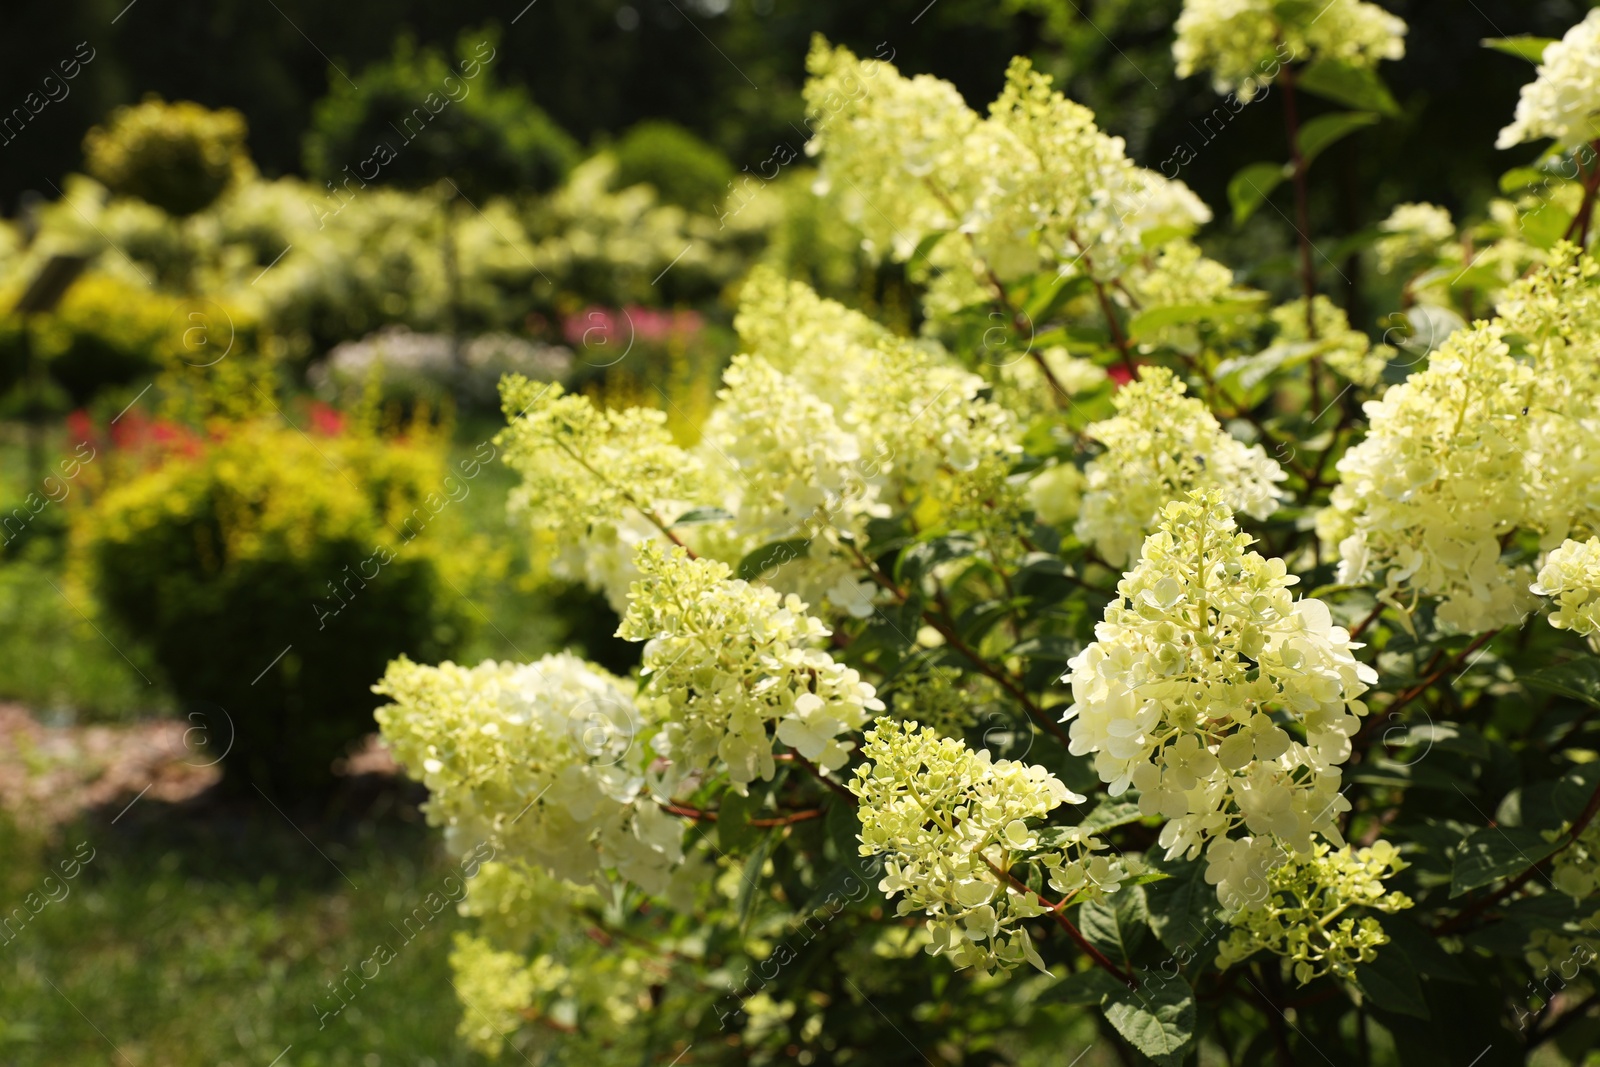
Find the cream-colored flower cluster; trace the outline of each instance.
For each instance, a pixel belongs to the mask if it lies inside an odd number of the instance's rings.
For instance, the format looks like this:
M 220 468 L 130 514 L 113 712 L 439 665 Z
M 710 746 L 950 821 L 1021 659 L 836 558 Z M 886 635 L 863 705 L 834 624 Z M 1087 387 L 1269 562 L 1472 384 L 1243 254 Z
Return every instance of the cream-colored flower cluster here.
M 1281 561 L 1250 552 L 1222 492 L 1210 488 L 1167 505 L 1095 632 L 1097 640 L 1069 663 L 1074 704 L 1065 712 L 1073 754 L 1093 754 L 1095 769 L 1113 796 L 1136 787 L 1142 812 L 1167 818 L 1159 839 L 1170 855 L 1207 853 L 1209 874 L 1224 903 L 1270 863 L 1274 840 L 1303 855 L 1311 851 L 1315 834 L 1340 841 L 1336 817 L 1350 806 L 1339 794 L 1341 770 L 1365 706 L 1358 698 L 1378 677 L 1354 657 L 1348 632 L 1332 623 L 1327 606 L 1315 599 L 1294 600 L 1288 590 L 1298 582 Z M 1231 841 L 1227 836 L 1241 825 L 1251 838 Z
M 640 735 L 648 728 L 621 680 L 565 652 L 523 666 L 488 661 L 469 669 L 447 662 L 436 667 L 418 665 L 403 657 L 393 662 L 375 690 L 393 701 L 375 713 L 383 736 L 398 762 L 429 789 L 426 811 L 431 823 L 444 826 L 454 842 L 487 841 L 502 855 L 539 865 L 574 883 L 595 882 L 609 869 L 650 892 L 665 892 L 674 868 L 682 859 L 682 825 L 649 801 L 645 771 L 650 752 Z
M 1583 542 L 1568 539 L 1549 553 L 1530 591 L 1553 598 L 1556 605 L 1549 618 L 1551 625 L 1560 629 L 1569 629 L 1582 636 L 1593 638 L 1600 633 L 1600 537 L 1593 537 Z
M 1377 227 L 1384 234 L 1374 245 L 1380 273 L 1390 273 L 1406 261 L 1439 258 L 1447 242 L 1453 241 L 1456 235 L 1455 226 L 1448 209 L 1428 203 L 1401 203 Z
M 686 552 L 653 541 L 640 544 L 635 562 L 640 575 L 629 594 L 630 604 L 617 635 L 645 643 L 641 707 L 662 726 L 652 742 L 657 753 L 672 763 L 663 780 L 671 786 L 693 774 L 726 769 L 734 788 L 743 793 L 754 779 L 770 780 L 774 773 L 772 725 L 778 740 L 829 771 L 843 767 L 852 744 L 842 738 L 863 728 L 869 713 L 885 709 L 871 685 L 816 646 L 829 632 L 796 596 L 732 578 L 728 565 L 709 559 L 691 559 Z
M 665 412 L 643 408 L 613 410 L 597 407 L 588 397 L 567 393 L 559 384 L 534 382 L 514 375 L 502 384 L 502 401 L 510 425 L 495 439 L 504 451 L 505 462 L 521 475 L 521 484 L 511 493 L 511 512 L 528 523 L 537 537 L 554 549 L 550 567 L 555 576 L 584 582 L 609 593 L 615 609 L 623 609 L 622 595 L 632 577 L 631 558 L 637 543 L 660 536 L 658 530 L 701 502 L 720 498 L 716 474 L 695 454 L 676 445 L 666 428 Z
M 822 173 L 873 245 L 902 261 L 911 261 L 928 236 L 961 233 L 924 250 L 929 264 L 943 271 L 927 304 L 950 309 L 993 297 L 993 280 L 1009 281 L 1046 269 L 1113 278 L 1145 254 L 1144 238 L 1161 231 L 1170 239 L 1210 220 L 1208 208 L 1183 185 L 1132 164 L 1121 140 L 1099 131 L 1089 110 L 1064 98 L 1024 59 L 1013 60 L 1002 92 L 985 119 L 968 108 L 953 85 L 925 76 L 904 78 L 889 63 L 859 58 L 818 39 L 808 59 L 807 105 L 816 134 L 807 151 L 822 154 Z
M 1106 847 L 1090 835 L 1064 831 L 1048 846 L 1031 824 L 1064 803 L 1084 801 L 1042 767 L 1008 760 L 993 761 L 988 750 L 972 751 L 961 740 L 944 737 L 931 728 L 881 718 L 865 737 L 864 762 L 849 785 L 860 801 L 862 856 L 886 855 L 881 891 L 899 895 L 898 914 L 926 913 L 933 940 L 928 952 L 948 955 L 957 968 L 974 967 L 986 973 L 1010 969 L 1025 961 L 1045 970 L 1022 923 L 1047 912 L 1039 896 L 1007 878 L 1012 865 L 1024 859 L 1039 860 L 1049 871 L 1050 886 L 1069 897 L 1115 891 L 1126 874 L 1119 863 L 1098 853 Z
M 1293 962 L 1294 976 L 1303 985 L 1326 973 L 1346 980 L 1354 977 L 1356 964 L 1375 960 L 1377 948 L 1390 940 L 1375 917 L 1347 914 L 1353 907 L 1391 913 L 1411 907 L 1414 902 L 1402 893 L 1385 890 L 1383 879 L 1407 867 L 1391 844 L 1380 841 L 1369 847 L 1333 849 L 1320 842 L 1308 856 L 1285 856 L 1282 862 L 1270 868 L 1256 896 L 1228 906 L 1228 918 L 1234 928 L 1220 944 L 1218 966 L 1227 968 L 1264 949 Z
M 1562 39 L 1546 47 L 1536 79 L 1522 87 L 1513 122 L 1501 131 L 1496 146 L 1503 149 L 1525 142 L 1552 137 L 1560 148 L 1572 148 L 1600 138 L 1600 10 L 1593 10 L 1580 22 L 1567 31 Z
M 1437 614 L 1441 624 L 1463 632 L 1478 632 L 1515 624 L 1532 605 L 1527 567 L 1501 565 L 1502 541 L 1530 519 L 1530 421 L 1526 414 L 1534 398 L 1534 370 L 1512 357 L 1499 324 L 1481 324 L 1452 336 L 1425 369 L 1366 404 L 1369 434 L 1337 463 L 1341 479 L 1317 525 L 1325 542 L 1337 542 L 1340 559 L 1339 582 L 1360 582 L 1382 575 L 1387 599 L 1394 598 L 1401 583 L 1444 599 Z
M 1276 484 L 1287 476 L 1259 445 L 1248 446 L 1227 434 L 1201 400 L 1186 396 L 1186 385 L 1165 367 L 1141 366 L 1139 380 L 1121 388 L 1114 398 L 1117 416 L 1091 425 L 1085 433 L 1106 449 L 1086 466 L 1087 485 L 1074 531 L 1081 540 L 1093 545 L 1106 561 L 1119 567 L 1132 558 L 1164 505 L 1193 489 L 1216 488 L 1232 509 L 1266 520 L 1276 509 L 1281 495 Z
M 1386 345 L 1373 346 L 1365 332 L 1350 328 L 1347 312 L 1319 294 L 1311 306 L 1316 335 L 1313 339 L 1307 330 L 1304 298 L 1292 301 L 1273 310 L 1269 316 L 1278 329 L 1277 340 L 1281 343 L 1315 344 L 1314 352 L 1332 369 L 1357 385 L 1370 389 L 1379 382 L 1388 363 L 1395 353 L 1394 349 Z
M 1185 0 L 1176 28 L 1173 52 L 1180 78 L 1209 70 L 1218 93 L 1236 92 L 1241 99 L 1248 101 L 1275 79 L 1282 65 L 1292 62 L 1337 61 L 1353 67 L 1375 67 L 1381 60 L 1403 58 L 1407 23 L 1376 4 L 1354 0 Z
M 972 532 L 991 555 L 1014 556 L 1026 501 L 1009 475 L 1021 453 L 1018 421 L 1007 409 L 982 396 L 987 384 L 936 345 L 905 340 L 803 286 L 760 268 L 746 281 L 737 323 L 746 351 L 734 359 L 697 446 L 674 444 L 659 410 L 605 410 L 558 387 L 511 379 L 504 388 L 504 404 L 512 426 L 500 436 L 509 462 L 523 477 L 512 504 L 553 552 L 552 571 L 605 591 L 618 611 L 625 610 L 635 548 L 645 541 L 666 541 L 661 529 L 697 509 L 714 518 L 673 532 L 701 554 L 734 562 L 764 543 L 792 540 L 806 543 L 770 579 L 827 612 L 871 616 L 875 592 L 846 543 L 864 540 L 867 520 L 913 509 L 924 528 L 951 527 Z

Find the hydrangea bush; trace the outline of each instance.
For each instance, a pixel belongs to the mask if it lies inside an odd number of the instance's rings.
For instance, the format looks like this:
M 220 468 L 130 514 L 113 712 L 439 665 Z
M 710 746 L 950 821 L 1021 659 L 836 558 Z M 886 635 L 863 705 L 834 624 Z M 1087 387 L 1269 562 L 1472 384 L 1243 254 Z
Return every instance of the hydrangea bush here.
M 492 1056 L 606 1063 L 1078 1063 L 1457 1063 L 1581 1060 L 1596 1037 L 1600 662 L 1590 644 L 1600 627 L 1600 270 L 1587 245 L 1600 168 L 1571 139 L 1600 49 L 1588 21 L 1548 53 L 1507 137 L 1557 139 L 1470 228 L 1431 204 L 1403 204 L 1364 237 L 1376 270 L 1401 284 L 1384 345 L 1329 298 L 1314 264 L 1280 297 L 1248 287 L 1194 242 L 1212 212 L 1178 180 L 1147 170 L 1022 59 L 986 115 L 971 110 L 950 85 L 817 41 L 806 94 L 822 186 L 875 254 L 901 263 L 924 290 L 920 333 L 906 337 L 765 268 L 741 284 L 737 355 L 698 440 L 674 438 L 655 409 L 607 410 L 554 384 L 507 378 L 501 452 L 521 477 L 512 516 L 569 577 L 603 592 L 624 616 L 618 635 L 644 645 L 638 675 L 623 679 L 564 654 L 526 665 L 393 664 L 379 686 L 383 736 L 430 792 L 429 815 L 458 850 L 494 849 L 462 907 L 479 922 L 453 955 L 465 1038 Z M 1405 24 L 1372 3 L 1190 0 L 1176 30 L 1179 67 L 1251 96 L 1282 85 L 1292 158 L 1231 199 L 1240 218 L 1289 179 L 1301 208 L 1316 154 L 1388 109 L 1378 64 L 1402 57 Z M 1363 110 L 1294 120 L 1295 89 Z

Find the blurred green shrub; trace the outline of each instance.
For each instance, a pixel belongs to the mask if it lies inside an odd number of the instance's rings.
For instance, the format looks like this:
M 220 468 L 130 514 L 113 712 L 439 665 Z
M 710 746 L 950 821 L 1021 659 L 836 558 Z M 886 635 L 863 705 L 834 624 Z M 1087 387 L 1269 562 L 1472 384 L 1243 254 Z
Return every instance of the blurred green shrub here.
M 654 188 L 662 200 L 704 214 L 711 213 L 724 196 L 734 175 L 734 167 L 722 153 L 681 126 L 666 121 L 646 121 L 631 127 L 612 149 L 618 165 L 617 178 L 619 185 L 648 184 Z
M 90 274 L 80 279 L 68 291 L 55 311 L 38 319 L 32 340 L 52 379 L 80 406 L 105 387 L 129 384 L 142 375 L 153 374 L 172 353 L 168 344 L 169 322 L 177 306 L 174 299 L 104 274 Z
M 490 195 L 545 191 L 557 185 L 579 156 L 576 142 L 533 103 L 523 88 L 496 86 L 493 72 L 499 55 L 497 34 L 488 30 L 464 33 L 458 44 L 458 61 L 452 65 L 435 49 L 417 49 L 409 37 L 401 37 L 390 60 L 372 65 L 358 74 L 360 89 L 342 79 L 330 81 L 330 95 L 317 105 L 304 148 L 306 170 L 319 182 L 336 187 L 339 195 L 356 195 L 371 182 L 417 189 L 448 179 L 479 204 Z
M 115 194 L 138 197 L 177 217 L 189 216 L 212 204 L 235 179 L 253 171 L 245 147 L 247 127 L 243 116 L 232 108 L 214 111 L 187 100 L 168 104 L 152 93 L 139 105 L 116 109 L 107 125 L 93 127 L 83 140 L 87 170 Z
M 217 759 L 223 753 L 234 786 L 251 783 L 283 797 L 317 792 L 331 780 L 330 763 L 372 726 L 371 678 L 399 652 L 432 659 L 448 657 L 466 635 L 469 619 L 463 589 L 483 557 L 455 540 L 456 510 L 482 466 L 447 467 L 440 442 L 416 426 L 400 441 L 340 430 L 338 416 L 327 409 L 311 412 L 318 439 L 264 421 L 227 426 L 219 438 L 105 494 L 74 531 L 75 552 L 106 612 L 147 644 L 177 698 L 196 719 Z

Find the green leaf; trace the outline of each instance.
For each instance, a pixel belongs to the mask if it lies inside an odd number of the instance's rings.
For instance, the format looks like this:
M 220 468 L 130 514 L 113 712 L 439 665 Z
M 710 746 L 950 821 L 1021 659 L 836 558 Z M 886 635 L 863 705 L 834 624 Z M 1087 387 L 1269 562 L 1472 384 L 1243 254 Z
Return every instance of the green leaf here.
M 769 831 L 762 835 L 756 848 L 745 864 L 741 876 L 741 883 L 736 901 L 736 908 L 738 928 L 742 932 L 747 929 L 755 898 L 763 879 L 762 872 L 773 844 L 779 835 Z
M 749 822 L 761 808 L 765 798 L 765 790 L 751 789 L 748 796 L 741 796 L 731 788 L 722 793 L 718 811 L 717 828 L 718 843 L 721 851 L 731 853 L 743 852 L 760 833 L 761 828 L 751 826 Z
M 1247 393 L 1273 374 L 1303 364 L 1326 347 L 1325 342 L 1309 341 L 1275 344 L 1254 355 L 1227 359 L 1216 366 L 1214 376 L 1220 382 L 1231 384 L 1236 383 Z
M 691 510 L 678 517 L 670 526 L 677 527 L 697 525 L 734 520 L 735 516 L 724 509 L 716 507 L 704 507 Z
M 1522 681 L 1536 688 L 1575 699 L 1594 707 L 1600 708 L 1600 658 L 1586 656 L 1569 662 L 1520 675 Z
M 1301 127 L 1297 139 L 1301 156 L 1305 166 L 1309 167 L 1313 160 L 1333 144 L 1357 130 L 1376 124 L 1379 120 L 1379 115 L 1369 112 L 1346 112 L 1323 115 L 1311 120 Z
M 1100 833 L 1113 828 L 1139 821 L 1142 817 L 1138 804 L 1107 799 L 1103 801 L 1079 822 L 1077 829 L 1088 832 Z
M 1228 196 L 1235 226 L 1239 226 L 1247 221 L 1283 180 L 1291 175 L 1291 171 L 1287 164 L 1257 163 L 1244 167 L 1233 176 L 1228 185 Z
M 1355 982 L 1374 1008 L 1427 1020 L 1431 1017 L 1418 977 L 1407 954 L 1392 944 L 1379 947 L 1374 961 L 1356 964 Z
M 840 860 L 852 864 L 860 862 L 859 837 L 861 826 L 855 808 L 841 797 L 831 802 L 824 815 L 824 824 L 827 836 L 839 854 Z
M 1114 893 L 1085 903 L 1079 908 L 1078 925 L 1085 938 L 1110 959 L 1126 967 L 1145 938 L 1149 916 L 1143 887 L 1124 886 Z
M 1169 879 L 1145 889 L 1150 926 L 1163 945 L 1174 952 L 1195 947 L 1213 939 L 1222 928 L 1213 921 L 1218 905 L 1216 888 L 1204 879 L 1206 864 L 1203 860 L 1161 861 L 1156 865 L 1170 875 Z
M 1118 988 L 1103 1005 L 1104 1014 L 1113 1027 L 1138 1050 L 1162 1067 L 1179 1067 L 1194 1036 L 1196 1015 L 1196 1007 L 1192 990 L 1182 978 L 1149 980 L 1137 989 Z
M 1554 853 L 1561 843 L 1546 841 L 1540 832 L 1523 828 L 1487 827 L 1475 831 L 1458 849 L 1454 860 L 1450 897 L 1457 897 L 1469 891 L 1518 874 Z
M 1391 944 L 1378 949 L 1380 955 L 1387 951 L 1394 951 L 1407 957 L 1414 971 L 1420 976 L 1439 981 L 1472 984 L 1473 980 L 1457 960 L 1441 946 L 1439 939 L 1413 919 L 1403 914 L 1382 915 L 1378 920 L 1391 939 Z
M 1556 43 L 1556 39 L 1525 35 L 1500 38 L 1488 38 L 1481 41 L 1482 46 L 1537 64 L 1541 63 L 1545 50 L 1552 44 Z
M 938 243 L 952 231 L 932 231 L 921 239 L 916 246 L 911 257 L 906 261 L 908 266 L 914 265 L 919 260 L 926 261 L 927 257 Z
M 809 554 L 810 539 L 798 538 L 768 543 L 754 550 L 741 559 L 736 572 L 738 577 L 747 581 L 757 579 L 785 564 Z
M 1356 67 L 1333 59 L 1325 59 L 1309 64 L 1295 81 L 1298 86 L 1306 91 L 1345 106 L 1365 111 L 1372 111 L 1388 117 L 1400 115 L 1400 108 L 1375 70 L 1364 67 Z
M 1260 308 L 1260 302 L 1252 300 L 1235 300 L 1205 304 L 1175 305 L 1153 308 L 1135 315 L 1129 323 L 1128 335 L 1131 340 L 1140 341 L 1145 340 L 1158 331 L 1169 326 L 1182 325 L 1205 320 L 1234 319 L 1255 313 Z

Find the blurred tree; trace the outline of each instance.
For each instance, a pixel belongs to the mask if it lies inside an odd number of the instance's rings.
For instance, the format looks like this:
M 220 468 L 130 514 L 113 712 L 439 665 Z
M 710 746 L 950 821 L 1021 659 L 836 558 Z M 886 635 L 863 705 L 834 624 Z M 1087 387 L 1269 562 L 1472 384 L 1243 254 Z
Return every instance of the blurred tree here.
M 92 127 L 82 144 L 88 171 L 114 193 L 138 197 L 177 217 L 192 215 L 210 205 L 235 181 L 253 171 L 246 147 L 247 127 L 243 116 L 233 109 L 211 110 L 186 100 L 169 104 L 151 93 L 138 106 L 117 108 L 106 125 Z
M 305 167 L 313 178 L 348 191 L 375 182 L 420 189 L 446 179 L 476 203 L 494 194 L 549 190 L 563 178 L 579 154 L 576 143 L 528 98 L 526 89 L 495 84 L 495 65 L 501 57 L 497 31 L 464 32 L 457 44 L 457 62 L 451 65 L 436 48 L 418 47 L 410 36 L 401 36 L 390 59 L 364 68 L 359 74 L 361 89 L 336 74 L 330 76 L 330 94 L 317 105 L 305 145 Z

